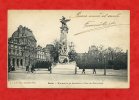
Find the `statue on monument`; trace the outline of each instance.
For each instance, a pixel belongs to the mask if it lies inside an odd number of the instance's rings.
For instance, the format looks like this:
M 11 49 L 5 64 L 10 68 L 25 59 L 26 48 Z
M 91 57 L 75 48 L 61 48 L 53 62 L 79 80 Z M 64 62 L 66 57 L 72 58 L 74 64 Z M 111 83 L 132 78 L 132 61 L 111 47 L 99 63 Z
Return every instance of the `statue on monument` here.
M 60 22 L 62 23 L 61 32 L 64 30 L 67 30 L 67 34 L 68 32 L 68 28 L 66 23 L 69 21 L 70 21 L 70 19 L 66 19 L 63 15 L 61 20 L 60 18 Z
M 63 15 L 61 20 L 60 18 L 60 21 L 62 25 L 60 28 L 61 29 L 60 42 L 60 48 L 59 53 L 60 57 L 59 55 L 59 61 L 62 62 L 65 60 L 63 59 L 68 59 L 68 51 L 67 46 L 68 48 L 67 43 L 67 37 L 68 29 L 67 22 L 71 20 L 70 19 L 66 19 Z

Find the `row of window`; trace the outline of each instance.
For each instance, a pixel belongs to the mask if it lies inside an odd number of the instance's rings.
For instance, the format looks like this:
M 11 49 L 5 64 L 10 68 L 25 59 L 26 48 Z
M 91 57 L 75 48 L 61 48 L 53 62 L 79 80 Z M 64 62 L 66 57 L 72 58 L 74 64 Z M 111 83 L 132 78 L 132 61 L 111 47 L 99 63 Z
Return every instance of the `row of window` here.
M 26 52 L 22 51 L 23 50 L 10 49 L 9 48 L 8 54 L 10 55 L 23 56 L 23 54 L 30 56 L 29 55 L 31 56 L 29 57 L 36 57 L 36 53 L 32 52 L 28 52 L 30 51 Z
M 39 55 L 38 53 L 37 58 L 44 59 L 46 58 L 45 55 Z
M 21 50 L 9 49 L 8 53 L 12 55 L 23 56 L 23 52 Z
M 21 46 L 11 44 L 10 43 L 8 47 L 10 48 L 21 49 L 22 49 Z
M 37 54 L 44 55 L 46 53 L 42 51 L 37 51 Z

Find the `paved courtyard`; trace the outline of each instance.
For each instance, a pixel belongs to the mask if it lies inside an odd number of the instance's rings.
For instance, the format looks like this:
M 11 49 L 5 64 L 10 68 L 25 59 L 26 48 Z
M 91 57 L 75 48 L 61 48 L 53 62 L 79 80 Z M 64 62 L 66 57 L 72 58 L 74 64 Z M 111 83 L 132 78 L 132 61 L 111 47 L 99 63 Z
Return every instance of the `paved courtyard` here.
M 24 69 L 18 69 L 15 71 L 8 73 L 8 77 L 9 81 L 22 81 L 20 80 L 31 81 L 29 80 L 37 81 L 54 82 L 88 82 L 93 81 L 98 82 L 102 81 L 107 82 L 118 83 L 124 83 L 124 84 L 128 83 L 127 70 L 119 70 L 107 69 L 107 74 L 108 75 L 104 76 L 104 69 L 96 69 L 96 74 L 93 74 L 93 70 L 89 69 L 86 69 L 85 72 L 87 73 L 83 74 L 82 73 L 82 69 L 78 69 L 77 72 L 77 74 L 75 74 L 75 66 L 76 65 L 72 64 L 63 65 L 60 64 L 56 66 L 52 69 L 52 74 L 46 69 L 40 69 L 36 71 L 33 73 L 28 73 L 25 71 L 25 67 Z

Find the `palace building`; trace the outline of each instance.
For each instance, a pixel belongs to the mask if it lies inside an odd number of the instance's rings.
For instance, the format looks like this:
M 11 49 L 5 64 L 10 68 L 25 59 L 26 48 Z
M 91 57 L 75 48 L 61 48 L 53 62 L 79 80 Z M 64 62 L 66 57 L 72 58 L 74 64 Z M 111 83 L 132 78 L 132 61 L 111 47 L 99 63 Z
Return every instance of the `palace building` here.
M 32 64 L 36 61 L 37 52 L 36 47 L 37 40 L 36 40 L 34 35 L 33 34 L 31 30 L 26 27 L 24 27 L 20 25 L 18 28 L 12 35 L 8 40 L 8 65 L 12 65 L 18 67 L 22 67 L 27 65 Z
M 37 47 L 37 41 L 34 36 L 32 31 L 26 27 L 23 27 L 21 24 L 17 29 L 12 35 L 12 36 L 8 38 L 8 66 L 15 66 L 15 68 L 22 68 L 28 65 L 32 65 L 36 63 L 36 62 L 43 61 L 53 61 L 52 57 L 51 56 L 51 52 L 53 48 L 54 50 L 54 45 L 50 44 L 47 44 L 44 48 L 39 45 Z

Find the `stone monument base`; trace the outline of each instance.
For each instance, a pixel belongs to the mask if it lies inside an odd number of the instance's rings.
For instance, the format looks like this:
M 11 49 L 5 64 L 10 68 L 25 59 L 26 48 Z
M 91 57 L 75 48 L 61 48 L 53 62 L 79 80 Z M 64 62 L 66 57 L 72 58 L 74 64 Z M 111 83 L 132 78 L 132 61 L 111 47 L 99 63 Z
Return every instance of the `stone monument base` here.
M 59 58 L 59 63 L 68 63 L 69 61 L 69 60 L 68 56 L 64 55 L 60 55 Z

